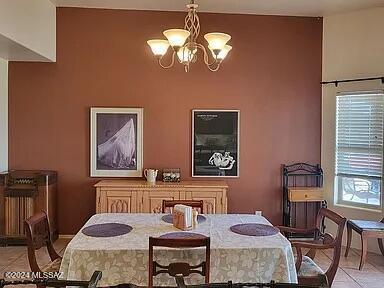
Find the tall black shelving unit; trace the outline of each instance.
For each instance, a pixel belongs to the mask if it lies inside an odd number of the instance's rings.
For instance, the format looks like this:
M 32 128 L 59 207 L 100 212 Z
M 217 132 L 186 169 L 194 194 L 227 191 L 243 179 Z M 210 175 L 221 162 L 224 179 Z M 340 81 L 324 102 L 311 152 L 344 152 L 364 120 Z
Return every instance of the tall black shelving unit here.
M 298 209 L 299 204 L 303 206 L 299 207 L 304 210 L 307 214 L 311 208 L 311 213 L 316 213 L 322 207 L 326 207 L 326 202 L 324 201 L 303 203 L 297 203 L 289 201 L 288 193 L 289 187 L 323 187 L 323 170 L 319 164 L 313 165 L 306 163 L 295 163 L 290 165 L 283 165 L 283 180 L 282 178 L 283 186 L 283 225 L 290 227 L 296 227 L 296 221 L 297 213 L 295 213 L 295 209 Z

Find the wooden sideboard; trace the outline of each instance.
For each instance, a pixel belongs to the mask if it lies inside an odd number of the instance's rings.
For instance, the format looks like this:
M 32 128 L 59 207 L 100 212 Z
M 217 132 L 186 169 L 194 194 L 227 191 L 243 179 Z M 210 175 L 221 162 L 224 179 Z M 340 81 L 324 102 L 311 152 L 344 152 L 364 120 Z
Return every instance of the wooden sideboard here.
M 161 211 L 162 200 L 204 200 L 204 213 L 211 214 L 227 214 L 227 195 L 228 185 L 223 181 L 184 181 L 176 183 L 164 182 L 157 182 L 153 185 L 148 184 L 143 180 L 103 180 L 95 184 L 96 190 L 96 213 L 157 213 Z

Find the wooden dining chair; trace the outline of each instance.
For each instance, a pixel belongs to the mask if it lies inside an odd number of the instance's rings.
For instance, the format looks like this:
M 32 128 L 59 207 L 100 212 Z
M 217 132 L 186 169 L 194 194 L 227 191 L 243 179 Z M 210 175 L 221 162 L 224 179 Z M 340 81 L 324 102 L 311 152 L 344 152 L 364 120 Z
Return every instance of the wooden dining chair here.
M 296 270 L 298 274 L 298 278 L 299 284 L 306 285 L 320 285 L 320 280 L 319 275 L 326 275 L 330 287 L 332 284 L 339 265 L 343 232 L 345 225 L 347 219 L 326 208 L 321 208 L 318 213 L 316 220 L 316 226 L 309 229 L 303 229 L 287 227 L 278 227 L 281 232 L 292 234 L 313 233 L 314 237 L 313 241 L 291 241 L 292 246 L 296 248 L 297 255 L 296 260 Z M 325 250 L 328 249 L 333 249 L 333 254 L 332 261 L 327 271 L 325 272 L 315 263 L 314 259 L 316 254 L 316 250 Z M 330 233 L 323 233 L 321 230 L 321 226 L 324 218 L 328 219 L 338 226 L 335 238 Z M 302 248 L 309 249 L 305 256 L 302 255 Z
M 200 285 L 193 285 L 193 288 L 254 288 L 258 287 L 263 288 L 316 288 L 328 288 L 327 279 L 325 275 L 321 275 L 321 286 L 315 285 L 316 286 L 310 285 L 305 285 L 305 286 L 294 283 L 283 283 L 271 281 L 270 283 L 253 283 L 249 282 L 241 283 L 234 283 L 231 281 L 219 283 L 212 283 Z M 176 276 L 175 279 L 177 284 L 177 288 L 187 288 L 191 286 L 186 285 L 182 277 Z M 127 287 L 130 288 L 139 288 L 137 287 Z
M 203 211 L 203 204 L 204 206 L 203 200 L 163 200 L 162 205 L 162 213 L 166 213 L 167 209 L 171 210 L 174 206 L 180 204 L 188 206 L 199 209 L 199 213 L 201 214 L 205 213 Z
M 383 243 L 384 235 L 384 218 L 379 221 L 355 220 L 347 220 L 347 244 L 345 252 L 345 257 L 347 257 L 351 246 L 352 235 L 352 231 L 354 231 L 360 235 L 361 241 L 361 255 L 359 267 L 359 270 L 362 270 L 367 258 L 368 246 L 368 239 L 373 238 L 377 239 L 380 251 L 384 257 L 384 247 Z
M 203 237 L 189 238 L 160 238 L 150 237 L 149 240 L 149 288 L 153 288 L 153 277 L 157 275 L 165 273 L 171 276 L 176 277 L 185 277 L 191 274 L 199 274 L 205 277 L 205 283 L 209 283 L 210 265 L 210 237 L 201 236 Z M 183 262 L 170 263 L 169 265 L 162 265 L 157 262 L 153 260 L 154 252 L 154 247 L 181 248 L 188 248 L 205 247 L 205 261 L 202 261 L 200 264 L 191 266 L 190 264 Z
M 61 262 L 61 258 L 55 250 L 52 242 L 49 224 L 48 217 L 45 211 L 42 211 L 38 213 L 25 220 L 25 230 L 27 242 L 28 256 L 29 264 L 32 272 L 58 272 L 60 267 Z M 51 262 L 44 266 L 45 267 L 40 268 L 37 262 L 35 251 L 41 249 L 39 248 L 46 247 L 51 260 Z

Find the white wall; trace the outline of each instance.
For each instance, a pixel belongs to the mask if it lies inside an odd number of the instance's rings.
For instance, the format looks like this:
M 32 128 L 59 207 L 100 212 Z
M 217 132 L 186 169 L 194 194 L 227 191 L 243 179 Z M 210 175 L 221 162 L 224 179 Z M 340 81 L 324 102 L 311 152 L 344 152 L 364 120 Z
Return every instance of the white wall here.
M 379 76 L 384 76 L 384 39 L 383 35 L 384 19 L 384 8 L 376 8 L 372 9 L 337 15 L 324 17 L 323 44 L 323 80 L 326 81 L 353 78 L 361 78 Z M 370 81 L 368 82 L 341 84 L 337 88 L 333 85 L 323 85 L 322 119 L 322 164 L 325 176 L 325 181 L 324 185 L 328 202 L 330 208 L 340 213 L 350 219 L 357 219 L 378 220 L 383 217 L 383 210 L 376 211 L 365 209 L 350 208 L 334 205 L 334 200 L 333 187 L 334 183 L 335 143 L 335 133 L 336 93 L 340 91 L 373 90 L 384 89 L 380 81 Z M 369 244 L 370 251 L 378 251 L 377 246 L 377 241 L 372 240 Z M 354 247 L 360 248 L 360 240 L 355 234 L 352 243 Z
M 8 61 L 4 60 L 0 58 L 0 172 L 8 170 Z
M 19 61 L 56 61 L 56 7 L 50 0 L 0 0 L 0 57 L 10 60 Z

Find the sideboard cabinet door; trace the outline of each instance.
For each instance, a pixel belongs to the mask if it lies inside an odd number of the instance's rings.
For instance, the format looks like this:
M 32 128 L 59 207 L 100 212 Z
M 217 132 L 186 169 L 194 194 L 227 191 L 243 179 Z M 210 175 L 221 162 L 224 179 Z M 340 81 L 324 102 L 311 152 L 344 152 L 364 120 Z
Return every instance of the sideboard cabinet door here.
M 185 195 L 186 199 L 197 200 L 203 200 L 204 204 L 204 214 L 221 214 L 226 213 L 225 200 L 223 196 L 223 192 L 213 191 L 201 191 L 201 189 L 195 189 L 191 191 L 186 191 Z
M 162 201 L 165 200 L 179 200 L 180 198 L 180 191 L 176 190 L 175 191 L 169 190 L 163 191 L 165 190 L 157 190 L 153 189 L 155 190 L 145 191 L 143 194 L 143 212 L 146 213 L 161 213 L 162 211 Z
M 96 211 L 99 213 L 135 213 L 137 210 L 137 193 L 131 191 L 123 190 L 110 190 L 104 191 L 102 190 L 100 194 L 100 211 Z

